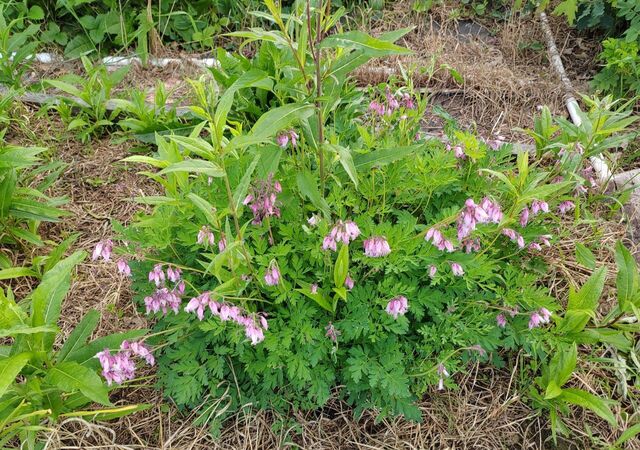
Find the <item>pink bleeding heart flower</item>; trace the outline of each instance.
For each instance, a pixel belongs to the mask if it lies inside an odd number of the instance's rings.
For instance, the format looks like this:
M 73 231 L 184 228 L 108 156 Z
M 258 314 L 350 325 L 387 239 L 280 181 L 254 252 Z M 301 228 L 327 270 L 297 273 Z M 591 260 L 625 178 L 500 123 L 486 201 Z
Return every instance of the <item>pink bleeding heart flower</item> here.
M 120 258 L 117 262 L 117 269 L 119 273 L 124 275 L 127 276 L 131 276 L 131 271 L 130 267 L 127 262 L 124 258 Z
M 406 297 L 402 296 L 399 296 L 394 298 L 389 301 L 386 307 L 386 312 L 390 315 L 395 319 L 397 319 L 399 315 L 404 315 L 407 311 L 409 307 L 408 301 Z
M 375 236 L 365 240 L 363 244 L 364 248 L 364 253 L 366 256 L 374 258 L 387 256 L 391 251 L 389 244 L 384 236 Z
M 459 263 L 457 263 L 455 262 L 450 264 L 453 275 L 458 276 L 460 276 L 464 275 L 464 271 L 462 267 Z
M 265 283 L 269 286 L 275 286 L 279 284 L 280 278 L 280 272 L 277 263 L 273 260 L 271 264 L 267 270 L 264 277 Z

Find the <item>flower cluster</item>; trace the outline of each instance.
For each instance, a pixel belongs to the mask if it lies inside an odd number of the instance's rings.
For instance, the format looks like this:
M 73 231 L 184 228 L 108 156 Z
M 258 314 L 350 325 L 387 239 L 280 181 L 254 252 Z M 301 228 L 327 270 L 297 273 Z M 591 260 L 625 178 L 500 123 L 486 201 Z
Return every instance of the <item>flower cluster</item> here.
M 338 242 L 341 242 L 346 245 L 351 241 L 355 240 L 360 234 L 360 230 L 355 222 L 348 220 L 346 221 L 338 220 L 330 232 L 323 240 L 322 246 L 323 250 L 331 250 L 336 251 Z
M 114 354 L 107 348 L 95 355 L 102 367 L 102 374 L 109 386 L 113 383 L 120 384 L 126 381 L 131 380 L 135 377 L 135 363 L 132 358 L 135 356 L 142 358 L 150 365 L 155 365 L 155 359 L 149 348 L 143 342 L 131 342 L 124 340 L 121 345 L 120 350 Z
M 279 268 L 276 262 L 272 261 L 264 276 L 265 283 L 269 286 L 275 286 L 279 284 L 280 278 L 280 273 Z
M 387 115 L 388 116 L 392 115 L 395 111 L 401 107 L 408 109 L 415 109 L 416 106 L 413 97 L 408 93 L 401 93 L 399 101 L 397 96 L 391 92 L 390 87 L 386 85 L 385 96 L 386 104 L 375 100 L 371 101 L 369 105 L 369 110 L 373 113 L 379 116 Z
M 375 236 L 365 240 L 363 244 L 364 248 L 364 252 L 366 256 L 374 258 L 379 257 L 387 256 L 391 251 L 389 244 L 384 236 Z
M 215 237 L 213 233 L 208 226 L 202 226 L 198 233 L 196 243 L 202 245 L 206 245 L 213 246 L 215 243 Z
M 266 180 L 259 180 L 253 185 L 250 193 L 244 199 L 243 204 L 249 206 L 254 216 L 253 224 L 260 225 L 264 219 L 273 216 L 280 217 L 280 210 L 277 205 L 277 194 L 282 192 L 282 188 L 280 182 L 273 179 L 273 174 L 269 174 Z
M 464 271 L 462 267 L 459 263 L 454 262 L 452 263 L 451 264 L 451 268 L 453 275 L 457 276 L 461 276 L 464 275 Z
M 292 129 L 281 132 L 277 135 L 276 140 L 277 144 L 282 148 L 286 148 L 291 140 L 291 144 L 294 149 L 297 145 L 297 140 L 299 139 L 299 135 Z
M 335 343 L 337 342 L 338 338 L 341 334 L 339 330 L 338 331 L 332 323 L 333 322 L 329 322 L 329 323 L 325 328 L 326 333 L 325 336 Z
M 530 315 L 530 319 L 528 325 L 529 329 L 532 329 L 548 323 L 550 323 L 551 313 L 548 309 L 544 308 L 540 308 L 539 310 L 534 312 Z
M 107 239 L 101 241 L 97 243 L 92 255 L 92 260 L 94 261 L 101 257 L 106 261 L 109 261 L 112 253 L 113 247 L 113 243 L 111 239 Z
M 209 309 L 212 315 L 219 318 L 222 321 L 232 321 L 245 328 L 245 335 L 250 341 L 253 346 L 264 340 L 264 330 L 268 330 L 268 324 L 265 313 L 251 314 L 243 314 L 243 310 L 240 307 L 226 303 L 221 303 L 213 299 L 210 292 L 205 292 L 191 299 L 184 309 L 187 313 L 195 312 L 199 320 L 203 320 L 205 309 Z
M 446 146 L 446 150 L 449 151 L 453 151 L 456 158 L 461 159 L 465 159 L 466 155 L 461 145 L 456 145 L 452 147 L 449 143 Z
M 169 309 L 178 314 L 185 288 L 185 284 L 181 279 L 181 271 L 178 267 L 169 266 L 165 274 L 162 264 L 156 264 L 148 275 L 148 280 L 156 285 L 157 289 L 153 295 L 145 297 L 144 300 L 147 314 L 161 311 L 166 315 Z M 175 284 L 171 289 L 164 284 L 167 280 Z
M 518 247 L 520 248 L 524 248 L 525 246 L 525 242 L 523 236 L 514 230 L 510 228 L 506 228 L 502 229 L 502 234 L 509 238 L 511 241 L 517 243 Z
M 466 200 L 464 208 L 457 220 L 458 230 L 458 239 L 461 241 L 472 233 L 476 228 L 477 223 L 500 223 L 503 217 L 500 205 L 492 201 L 486 196 L 478 206 L 471 198 Z
M 571 201 L 566 201 L 560 202 L 558 205 L 558 209 L 559 213 L 564 215 L 565 214 L 575 209 L 575 204 Z
M 449 253 L 454 251 L 453 243 L 445 238 L 440 230 L 432 227 L 426 232 L 425 239 L 427 242 L 431 241 L 440 251 L 444 251 L 446 249 Z
M 400 315 L 404 315 L 407 311 L 409 307 L 408 301 L 406 297 L 402 296 L 399 296 L 394 298 L 389 301 L 386 307 L 386 312 L 390 315 L 395 319 Z
M 126 276 L 131 276 L 131 269 L 128 263 L 124 258 L 119 258 L 116 264 L 118 272 Z

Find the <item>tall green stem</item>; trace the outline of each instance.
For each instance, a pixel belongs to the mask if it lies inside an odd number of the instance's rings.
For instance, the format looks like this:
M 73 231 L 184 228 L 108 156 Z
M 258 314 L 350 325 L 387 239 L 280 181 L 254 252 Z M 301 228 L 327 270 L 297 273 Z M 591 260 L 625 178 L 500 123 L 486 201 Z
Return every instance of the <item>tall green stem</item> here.
M 311 0 L 307 0 L 307 20 L 309 39 L 311 50 L 315 65 L 316 87 L 316 96 L 315 103 L 317 111 L 317 124 L 318 142 L 317 147 L 319 162 L 319 166 L 321 185 L 321 193 L 324 197 L 325 185 L 325 178 L 324 155 L 322 147 L 324 140 L 324 122 L 321 98 L 322 94 L 321 54 L 320 44 L 322 36 L 323 5 L 321 0 L 318 10 L 316 25 L 316 31 L 315 36 L 312 40 L 312 25 L 311 8 L 310 6 Z

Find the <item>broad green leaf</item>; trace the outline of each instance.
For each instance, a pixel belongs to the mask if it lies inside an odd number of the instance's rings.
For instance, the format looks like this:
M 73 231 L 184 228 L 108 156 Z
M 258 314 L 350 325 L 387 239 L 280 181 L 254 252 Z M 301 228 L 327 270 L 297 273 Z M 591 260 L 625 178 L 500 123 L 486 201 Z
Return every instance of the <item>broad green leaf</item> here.
M 68 355 L 79 349 L 85 345 L 87 340 L 91 335 L 95 329 L 100 319 L 100 313 L 93 309 L 88 312 L 73 330 L 56 356 L 56 362 L 64 362 Z
M 32 321 L 31 326 L 36 327 L 46 325 L 55 325 L 60 315 L 61 304 L 70 286 L 71 272 L 77 264 L 81 262 L 86 256 L 86 252 L 82 251 L 78 251 L 57 263 L 52 269 L 45 273 L 39 285 L 31 294 L 31 317 Z M 48 350 L 53 343 L 54 336 L 44 336 L 41 342 L 41 350 Z
M 46 83 L 57 89 L 62 91 L 79 99 L 83 96 L 83 92 L 77 87 L 69 83 L 59 80 L 47 80 Z
M 266 72 L 256 69 L 252 69 L 242 74 L 223 94 L 218 102 L 214 116 L 214 120 L 218 134 L 222 136 L 224 125 L 226 124 L 227 116 L 232 106 L 235 93 L 239 90 L 245 88 L 254 87 L 266 90 L 271 90 L 273 86 L 273 80 L 271 80 Z
M 15 303 L 13 296 L 6 296 L 1 288 L 0 290 L 0 329 L 10 328 L 20 324 L 24 324 L 27 318 L 25 313 L 20 306 Z
M 615 247 L 615 258 L 618 270 L 616 281 L 618 303 L 621 311 L 626 311 L 630 303 L 638 303 L 638 292 L 640 285 L 638 270 L 634 257 L 619 240 Z
M 583 390 L 572 388 L 567 388 L 562 391 L 562 393 L 558 398 L 570 403 L 589 409 L 614 426 L 617 424 L 616 418 L 607 404 L 604 400 Z
M 602 267 L 593 272 L 593 273 L 582 287 L 577 292 L 570 289 L 567 311 L 577 310 L 594 311 L 598 305 L 605 283 L 607 272 L 607 267 Z
M 283 151 L 278 145 L 268 145 L 263 147 L 259 150 L 261 157 L 259 163 L 256 169 L 256 176 L 263 179 L 268 177 L 269 174 L 276 174 L 278 170 L 279 164 Z
M 352 157 L 351 152 L 348 148 L 343 147 L 339 145 L 327 144 L 327 147 L 333 151 L 338 155 L 340 162 L 344 170 L 347 174 L 354 184 L 356 189 L 358 189 L 358 174 Z
M 575 368 L 577 360 L 577 346 L 575 342 L 569 345 L 559 345 L 549 365 L 549 375 L 558 387 L 562 387 L 570 378 Z
M 314 177 L 309 171 L 303 171 L 296 174 L 296 179 L 298 187 L 302 196 L 308 198 L 315 207 L 322 211 L 325 217 L 330 217 L 330 211 L 329 206 L 326 201 L 321 195 Z
M 363 50 L 366 54 L 373 56 L 385 56 L 395 54 L 412 54 L 411 50 L 397 45 L 385 40 L 377 39 L 361 31 L 350 31 L 348 32 L 331 35 L 323 39 L 318 46 L 321 48 L 340 48 L 359 49 Z
M 353 158 L 354 163 L 354 167 L 357 172 L 363 173 L 374 167 L 380 167 L 402 159 L 424 149 L 424 144 L 418 144 L 404 147 L 395 147 L 376 150 L 365 154 L 358 155 Z
M 89 399 L 100 404 L 107 405 L 111 404 L 108 397 L 108 389 L 96 372 L 75 362 L 67 361 L 58 364 L 49 369 L 46 379 L 50 383 L 56 386 L 65 392 L 71 393 L 75 391 L 79 391 Z
M 21 353 L 10 357 L 1 359 L 0 360 L 0 398 L 1 398 L 14 381 L 16 377 L 29 360 L 31 355 L 28 353 Z
M 57 326 L 52 326 L 48 325 L 44 326 L 33 327 L 26 325 L 22 324 L 7 328 L 0 329 L 0 338 L 9 336 L 11 337 L 15 337 L 19 335 L 24 335 L 40 333 L 57 333 L 59 330 Z
M 206 200 L 202 198 L 194 193 L 189 193 L 187 196 L 191 201 L 205 216 L 209 224 L 216 227 L 218 226 L 218 221 L 215 214 L 215 208 Z
M 151 165 L 158 168 L 164 168 L 171 164 L 167 161 L 157 159 L 152 157 L 141 155 L 134 155 L 123 159 L 122 162 L 131 162 L 147 164 Z
M 553 380 L 551 380 L 548 384 L 545 393 L 544 399 L 548 399 L 547 400 L 555 398 L 561 395 L 562 391 L 561 387 Z
M 35 277 L 38 275 L 34 271 L 28 268 L 24 267 L 11 267 L 13 268 L 4 269 L 0 270 L 0 280 L 4 280 L 16 278 L 30 276 Z
M 338 253 L 334 268 L 334 283 L 337 288 L 342 288 L 348 275 L 349 265 L 349 249 L 348 245 L 343 244 Z
M 170 165 L 159 173 L 163 174 L 179 172 L 184 172 L 204 174 L 213 177 L 220 177 L 224 176 L 224 171 L 217 165 L 209 161 L 192 159 L 188 159 L 188 160 L 177 162 Z
M 128 405 L 116 408 L 95 410 L 76 411 L 60 414 L 60 417 L 87 417 L 94 421 L 106 421 L 115 419 L 129 415 L 137 412 L 146 410 L 152 407 L 154 404 L 136 404 L 132 405 Z
M 313 293 L 311 292 L 309 283 L 300 282 L 300 285 L 304 287 L 295 290 L 299 292 L 310 298 L 316 302 L 320 307 L 330 312 L 334 312 L 331 301 L 324 296 L 321 292 Z
M 273 136 L 287 127 L 296 120 L 301 120 L 310 116 L 315 110 L 315 105 L 303 103 L 294 103 L 271 109 L 260 117 L 256 122 L 250 131 L 250 135 L 255 138 L 267 138 Z
M 214 158 L 215 154 L 215 150 L 213 146 L 205 140 L 199 137 L 189 136 L 169 135 L 168 138 L 182 147 L 190 153 L 194 153 L 202 158 L 209 160 Z
M 596 265 L 595 255 L 584 245 L 579 242 L 576 242 L 576 259 L 579 264 L 589 269 L 595 269 Z
M 624 431 L 620 436 L 616 442 L 615 445 L 620 446 L 626 442 L 630 439 L 640 434 L 640 423 L 636 423 L 636 424 L 631 426 Z
M 236 212 L 239 211 L 242 206 L 243 199 L 245 198 L 251 181 L 251 178 L 256 167 L 261 158 L 260 152 L 255 156 L 249 166 L 245 171 L 233 194 L 233 199 Z

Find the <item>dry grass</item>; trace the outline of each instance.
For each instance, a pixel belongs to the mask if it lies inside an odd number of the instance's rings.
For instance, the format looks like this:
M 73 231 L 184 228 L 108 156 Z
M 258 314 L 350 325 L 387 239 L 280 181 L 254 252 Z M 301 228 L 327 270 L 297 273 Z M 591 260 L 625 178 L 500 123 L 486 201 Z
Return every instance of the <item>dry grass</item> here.
M 435 69 L 445 65 L 455 68 L 465 80 L 460 86 L 446 70 L 440 69 L 431 77 L 415 73 L 413 80 L 416 85 L 427 87 L 435 102 L 441 104 L 465 126 L 475 124 L 483 134 L 498 132 L 509 137 L 522 138 L 520 134 L 512 132 L 514 128 L 532 126 L 534 114 L 539 106 L 548 105 L 554 114 L 565 115 L 562 90 L 553 72 L 549 67 L 544 50 L 536 49 L 535 44 L 544 42 L 539 28 L 534 18 L 516 16 L 505 23 L 495 24 L 491 37 L 471 38 L 459 35 L 457 22 L 448 17 L 449 7 L 437 8 L 430 17 L 411 12 L 411 0 L 398 0 L 378 19 L 364 25 L 376 34 L 407 26 L 415 26 L 414 30 L 405 36 L 400 43 L 413 50 L 413 55 L 374 61 L 356 73 L 359 80 L 363 84 L 386 82 L 391 72 L 399 75 L 398 64 L 408 67 L 421 68 L 429 67 L 433 58 Z M 554 26 L 560 49 L 567 58 L 568 70 L 580 91 L 587 91 L 584 67 L 590 67 L 598 46 L 583 38 L 572 36 L 559 19 Z

